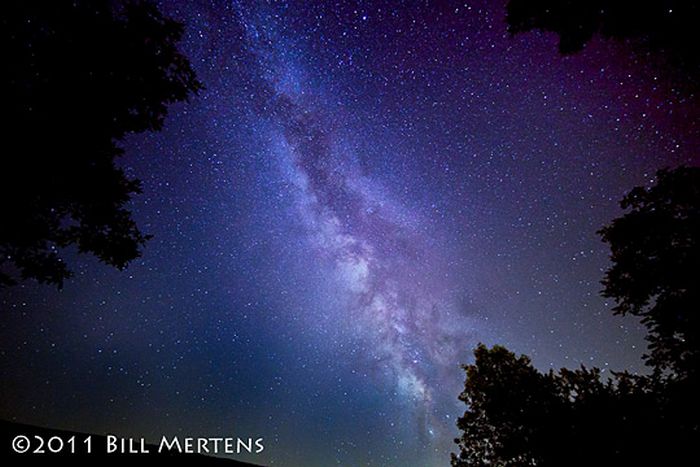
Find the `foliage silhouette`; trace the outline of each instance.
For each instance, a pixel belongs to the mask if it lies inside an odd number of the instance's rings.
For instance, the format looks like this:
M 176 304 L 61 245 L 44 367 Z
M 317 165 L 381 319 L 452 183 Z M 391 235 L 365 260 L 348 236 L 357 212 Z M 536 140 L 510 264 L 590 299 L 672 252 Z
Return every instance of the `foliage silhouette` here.
M 467 406 L 466 413 L 457 421 L 463 435 L 455 441 L 461 450 L 458 455 L 452 454 L 452 466 L 525 466 L 598 465 L 602 460 L 613 465 L 674 465 L 692 457 L 700 436 L 700 417 L 698 365 L 699 361 L 698 318 L 699 307 L 697 287 L 700 282 L 700 168 L 680 167 L 674 170 L 659 170 L 653 186 L 635 188 L 621 201 L 621 206 L 629 211 L 600 231 L 603 240 L 611 245 L 612 265 L 603 279 L 603 295 L 616 299 L 615 313 L 640 316 L 647 329 L 651 352 L 644 360 L 653 370 L 647 377 L 615 372 L 609 380 L 603 381 L 599 369 L 562 370 L 539 373 L 526 356 L 517 357 L 505 348 L 497 346 L 489 349 L 480 344 L 475 351 L 475 364 L 463 366 L 467 374 L 464 391 L 459 397 Z
M 700 54 L 698 50 L 697 24 L 700 20 L 700 5 L 696 2 L 682 2 L 671 0 L 636 1 L 632 0 L 510 0 L 507 7 L 507 20 L 510 32 L 517 33 L 536 29 L 555 32 L 559 35 L 559 51 L 565 54 L 577 52 L 596 34 L 620 40 L 631 40 L 651 50 L 660 51 L 676 66 L 695 77 L 700 69 Z
M 603 240 L 610 245 L 613 265 L 608 270 L 603 281 L 604 296 L 616 299 L 615 313 L 640 316 L 647 329 L 650 353 L 646 358 L 648 364 L 660 370 L 670 370 L 678 377 L 685 379 L 696 374 L 700 369 L 700 294 L 698 290 L 700 259 L 700 168 L 681 167 L 672 171 L 662 170 L 657 173 L 656 184 L 648 188 L 636 187 L 621 202 L 621 207 L 630 211 L 600 231 Z
M 499 345 L 489 349 L 481 343 L 475 350 L 475 364 L 463 366 L 467 374 L 466 385 L 460 398 L 469 408 L 456 424 L 464 434 L 454 441 L 460 446 L 460 454 L 452 454 L 452 465 L 456 467 L 497 466 L 504 467 L 537 466 L 581 466 L 600 465 L 602 459 L 609 465 L 662 465 L 677 454 L 678 449 L 668 450 L 677 438 L 675 427 L 664 419 L 655 395 L 658 390 L 655 379 L 614 372 L 613 378 L 603 382 L 599 369 L 561 370 L 557 372 L 540 373 L 532 365 L 528 357 L 516 355 Z
M 76 0 L 42 1 L 12 0 L 4 4 L 0 30 L 0 43 L 7 66 L 2 75 L 4 133 L 8 150 L 0 165 L 0 285 L 14 284 L 19 279 L 31 278 L 60 286 L 71 273 L 59 254 L 61 248 L 76 244 L 79 251 L 96 255 L 101 261 L 121 269 L 138 256 L 147 236 L 141 233 L 127 208 L 132 195 L 140 192 L 140 183 L 115 165 L 115 159 L 123 152 L 117 144 L 126 134 L 158 130 L 162 127 L 168 104 L 186 100 L 201 87 L 187 59 L 176 48 L 184 29 L 181 24 L 165 17 L 152 4 L 145 1 Z

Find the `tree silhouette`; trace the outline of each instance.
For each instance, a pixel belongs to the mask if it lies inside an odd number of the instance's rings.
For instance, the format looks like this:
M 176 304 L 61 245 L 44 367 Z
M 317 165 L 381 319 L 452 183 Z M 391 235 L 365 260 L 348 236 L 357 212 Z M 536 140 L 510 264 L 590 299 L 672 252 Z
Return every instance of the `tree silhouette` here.
M 603 240 L 610 245 L 612 265 L 608 270 L 603 281 L 604 296 L 616 299 L 615 313 L 639 316 L 647 329 L 650 353 L 646 357 L 648 364 L 660 370 L 670 370 L 679 378 L 697 377 L 700 366 L 700 293 L 698 289 L 700 282 L 700 168 L 681 167 L 672 171 L 660 170 L 652 187 L 635 187 L 621 202 L 621 207 L 630 211 L 600 231 Z
M 469 407 L 457 424 L 464 434 L 454 441 L 459 445 L 460 454 L 452 454 L 451 466 L 459 467 L 583 466 L 600 465 L 602 461 L 607 465 L 668 465 L 667 461 L 679 458 L 677 428 L 664 417 L 655 395 L 657 390 L 654 379 L 615 372 L 610 380 L 602 381 L 600 369 L 584 369 L 542 373 L 537 371 L 526 356 L 517 356 L 503 347 L 494 346 L 491 350 L 481 344 L 474 350 L 475 364 L 463 366 L 467 374 L 465 389 L 459 398 Z
M 698 51 L 698 39 L 697 25 L 700 20 L 700 6 L 697 2 L 666 0 L 639 1 L 631 0 L 510 0 L 507 7 L 507 19 L 510 32 L 517 33 L 538 29 L 557 33 L 560 39 L 559 50 L 564 54 L 578 52 L 596 34 L 620 40 L 631 40 L 649 49 L 660 51 L 674 64 L 695 77 L 700 69 L 700 55 Z
M 139 255 L 147 236 L 141 233 L 127 208 L 132 195 L 140 192 L 140 181 L 128 177 L 114 162 L 122 152 L 117 143 L 127 134 L 161 129 L 168 104 L 185 100 L 201 87 L 187 59 L 176 49 L 184 28 L 181 24 L 163 16 L 154 5 L 145 1 L 78 0 L 36 1 L 10 0 L 4 3 L 0 31 L 0 44 L 7 65 L 2 74 L 4 143 L 7 150 L 0 165 L 0 285 L 14 284 L 19 279 L 31 278 L 60 286 L 71 273 L 59 254 L 61 248 L 74 244 L 80 252 L 91 253 L 107 264 L 122 268 Z
M 660 170 L 652 187 L 636 187 L 622 199 L 621 206 L 629 211 L 600 231 L 603 238 L 612 248 L 612 264 L 603 281 L 603 294 L 616 300 L 615 313 L 640 316 L 647 329 L 650 352 L 645 361 L 653 370 L 649 377 L 616 372 L 605 382 L 599 369 L 561 370 L 557 373 L 539 373 L 526 356 L 518 356 L 498 345 L 490 349 L 480 344 L 475 351 L 475 364 L 463 366 L 467 374 L 465 389 L 459 398 L 467 405 L 466 413 L 457 421 L 463 435 L 455 441 L 461 450 L 458 455 L 452 454 L 452 466 L 524 466 L 598 465 L 603 458 L 608 465 L 675 465 L 691 457 L 700 438 L 700 414 L 698 372 L 700 354 L 698 335 L 699 305 L 697 287 L 700 282 L 700 168 L 680 167 L 674 170 Z
M 499 465 L 507 466 L 532 465 L 539 457 L 539 445 L 545 441 L 547 428 L 541 421 L 561 410 L 552 375 L 541 374 L 532 366 L 528 356 L 517 356 L 503 347 L 497 346 L 490 350 L 481 344 L 474 350 L 475 364 L 463 366 L 467 374 L 465 389 L 458 398 L 470 407 L 456 424 L 463 432 L 461 439 L 456 439 L 461 451 L 459 456 L 452 455 L 452 466 L 476 466 Z

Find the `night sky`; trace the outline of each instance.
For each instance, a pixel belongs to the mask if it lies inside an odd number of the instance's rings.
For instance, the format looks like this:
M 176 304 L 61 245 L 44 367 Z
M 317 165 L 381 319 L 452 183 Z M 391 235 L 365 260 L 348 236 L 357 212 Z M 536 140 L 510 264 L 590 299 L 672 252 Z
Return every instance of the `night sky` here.
M 652 183 L 657 168 L 699 163 L 692 153 L 700 141 L 697 100 L 661 62 L 618 42 L 595 40 L 577 55 L 561 57 L 554 34 L 506 34 L 505 2 L 473 2 L 435 5 L 427 2 L 249 3 L 162 1 L 163 12 L 187 24 L 182 46 L 206 89 L 189 103 L 172 106 L 163 132 L 129 136 L 120 164 L 145 183 L 132 208 L 141 229 L 154 235 L 141 257 L 122 273 L 69 250 L 66 255 L 76 275 L 61 290 L 28 282 L 2 292 L 0 330 L 1 418 L 58 428 L 159 438 L 163 434 L 264 437 L 266 451 L 247 460 L 278 466 L 447 466 L 463 404 L 457 400 L 465 376 L 459 365 L 471 361 L 471 349 L 480 341 L 528 354 L 539 369 L 593 365 L 605 369 L 642 371 L 643 331 L 634 318 L 614 317 L 599 291 L 609 252 L 595 232 L 621 213 L 617 202 L 632 186 Z

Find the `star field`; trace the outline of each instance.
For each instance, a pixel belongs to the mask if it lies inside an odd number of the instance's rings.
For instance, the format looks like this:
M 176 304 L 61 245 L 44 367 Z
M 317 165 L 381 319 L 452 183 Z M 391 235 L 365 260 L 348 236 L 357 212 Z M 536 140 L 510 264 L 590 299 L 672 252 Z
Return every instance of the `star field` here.
M 330 465 L 447 466 L 462 406 L 457 397 L 464 382 L 460 364 L 468 362 L 475 343 L 500 344 L 531 357 L 540 369 L 594 365 L 606 370 L 642 370 L 643 332 L 633 319 L 616 317 L 598 291 L 609 253 L 595 232 L 620 213 L 617 202 L 632 186 L 652 183 L 657 168 L 698 163 L 692 152 L 699 142 L 697 97 L 657 62 L 623 44 L 596 39 L 576 56 L 558 56 L 554 35 L 531 33 L 511 37 L 506 31 L 504 2 L 450 2 L 439 5 L 409 2 L 210 2 L 162 1 L 159 8 L 187 25 L 183 47 L 206 89 L 189 103 L 172 106 L 163 132 L 128 137 L 121 162 L 127 173 L 144 180 L 144 193 L 134 201 L 133 212 L 143 231 L 154 235 L 141 258 L 122 273 L 68 251 L 77 275 L 61 291 L 30 283 L 2 291 L 3 319 L 0 324 L 1 417 L 54 427 L 157 437 L 163 434 L 263 436 L 265 453 L 247 459 L 271 465 L 326 466 Z

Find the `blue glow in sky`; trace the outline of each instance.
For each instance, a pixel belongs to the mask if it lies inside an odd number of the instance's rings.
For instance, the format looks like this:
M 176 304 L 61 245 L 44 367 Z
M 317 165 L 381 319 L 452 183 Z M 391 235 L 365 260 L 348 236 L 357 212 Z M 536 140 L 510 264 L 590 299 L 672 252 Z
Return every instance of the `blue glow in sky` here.
M 187 24 L 183 46 L 206 89 L 190 103 L 173 106 L 163 132 L 129 137 L 122 163 L 128 172 L 144 181 L 144 192 L 132 206 L 142 231 L 153 234 L 143 257 L 122 273 L 73 254 L 76 274 L 62 291 L 29 283 L 2 292 L 4 316 L 0 323 L 0 374 L 5 375 L 0 415 L 29 423 L 92 432 L 110 431 L 156 438 L 162 434 L 263 436 L 265 452 L 248 460 L 276 465 L 447 466 L 463 405 L 456 399 L 464 382 L 462 369 L 477 342 L 498 343 L 530 356 L 540 369 L 594 365 L 606 369 L 641 369 L 642 331 L 633 320 L 613 316 L 598 291 L 609 253 L 595 232 L 620 213 L 617 202 L 632 186 L 651 182 L 658 167 L 697 163 L 690 150 L 698 145 L 697 106 L 655 69 L 638 61 L 633 51 L 618 43 L 594 41 L 579 55 L 559 57 L 554 36 L 533 33 L 511 37 L 506 33 L 504 3 L 490 2 L 434 4 L 409 2 L 211 2 L 163 1 L 160 9 Z

